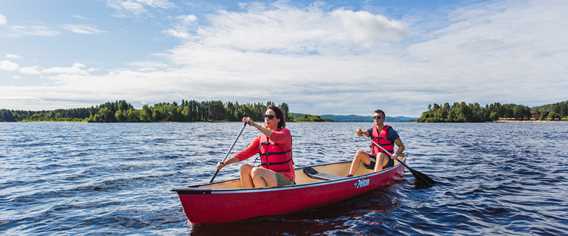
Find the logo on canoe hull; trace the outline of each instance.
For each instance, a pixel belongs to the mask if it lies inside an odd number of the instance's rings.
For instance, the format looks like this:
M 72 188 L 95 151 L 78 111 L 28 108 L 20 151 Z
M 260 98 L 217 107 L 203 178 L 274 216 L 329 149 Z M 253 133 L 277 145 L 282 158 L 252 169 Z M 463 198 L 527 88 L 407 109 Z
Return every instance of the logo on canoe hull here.
M 370 179 L 366 178 L 365 179 L 361 179 L 357 180 L 358 181 L 354 183 L 354 186 L 357 188 L 362 188 L 368 186 L 370 183 Z

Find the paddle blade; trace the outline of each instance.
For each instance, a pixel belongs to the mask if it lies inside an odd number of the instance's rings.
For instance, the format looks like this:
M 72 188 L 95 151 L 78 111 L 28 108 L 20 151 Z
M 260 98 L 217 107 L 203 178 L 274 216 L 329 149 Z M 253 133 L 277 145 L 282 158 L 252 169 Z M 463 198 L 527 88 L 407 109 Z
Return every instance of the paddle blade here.
M 415 179 L 415 187 L 418 188 L 428 188 L 434 185 L 435 183 L 435 181 L 425 174 L 414 169 L 410 167 L 404 162 L 401 161 L 400 163 L 410 171 L 413 175 Z
M 432 187 L 435 183 L 435 181 L 428 176 L 420 172 L 415 170 L 409 169 L 415 178 L 415 187 L 418 188 L 427 188 Z

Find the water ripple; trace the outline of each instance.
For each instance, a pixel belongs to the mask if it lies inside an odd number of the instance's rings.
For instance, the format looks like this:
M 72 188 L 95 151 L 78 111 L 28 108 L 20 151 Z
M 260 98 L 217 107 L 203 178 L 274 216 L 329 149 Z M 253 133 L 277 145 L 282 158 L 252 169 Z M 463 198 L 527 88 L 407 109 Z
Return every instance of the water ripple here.
M 16 235 L 27 234 L 156 234 L 166 235 L 205 234 L 304 234 L 375 235 L 485 235 L 489 234 L 514 235 L 568 235 L 568 149 L 568 125 L 562 122 L 539 124 L 431 124 L 393 123 L 408 148 L 408 165 L 432 176 L 440 183 L 429 189 L 414 189 L 412 175 L 407 172 L 404 180 L 390 187 L 333 205 L 284 216 L 268 217 L 230 224 L 193 226 L 187 223 L 176 195 L 170 189 L 209 181 L 213 173 L 215 163 L 222 159 L 241 127 L 240 123 L 169 123 L 123 124 L 41 123 L 0 123 L 0 230 L 0 234 Z M 368 141 L 353 137 L 354 128 L 369 126 L 364 123 L 290 123 L 294 138 L 294 154 L 296 165 L 301 166 L 352 159 L 355 149 L 368 149 Z M 237 143 L 235 150 L 243 149 L 258 132 L 249 126 Z M 219 173 L 217 180 L 238 177 L 238 166 L 230 166 Z

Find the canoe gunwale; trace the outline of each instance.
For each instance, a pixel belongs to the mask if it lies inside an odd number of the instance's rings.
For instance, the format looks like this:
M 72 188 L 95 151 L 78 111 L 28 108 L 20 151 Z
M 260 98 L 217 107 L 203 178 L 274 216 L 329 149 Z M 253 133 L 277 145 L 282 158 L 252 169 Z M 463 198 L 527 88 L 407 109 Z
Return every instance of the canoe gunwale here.
M 275 191 L 282 191 L 296 189 L 308 188 L 339 183 L 352 181 L 358 179 L 370 178 L 376 175 L 380 175 L 385 174 L 389 172 L 394 171 L 402 165 L 400 163 L 396 163 L 393 167 L 376 172 L 372 172 L 364 175 L 349 177 L 345 176 L 345 177 L 332 180 L 320 181 L 316 182 L 274 187 L 270 188 L 249 188 L 245 189 L 241 188 L 237 189 L 207 189 L 199 188 L 210 184 L 209 183 L 189 186 L 189 187 L 171 190 L 181 195 L 190 194 L 194 195 L 197 194 L 223 194 L 246 193 L 266 192 Z M 329 165 L 342 164 L 347 163 L 352 161 L 343 161 L 339 162 L 331 163 L 309 166 L 305 166 L 308 167 L 316 167 Z M 236 179 L 223 180 L 225 181 L 216 182 L 213 184 L 225 182 L 232 181 Z M 300 167 L 296 169 L 302 170 L 304 167 Z

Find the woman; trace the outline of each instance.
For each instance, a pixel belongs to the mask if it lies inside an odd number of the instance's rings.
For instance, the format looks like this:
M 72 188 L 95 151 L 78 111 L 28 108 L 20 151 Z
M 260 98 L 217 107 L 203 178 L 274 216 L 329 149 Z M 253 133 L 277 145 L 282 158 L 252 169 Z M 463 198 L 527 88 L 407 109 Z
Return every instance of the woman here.
M 264 126 L 257 124 L 249 117 L 243 117 L 242 121 L 249 125 L 254 127 L 260 131 L 261 135 L 255 137 L 249 145 L 244 149 L 223 162 L 218 163 L 217 168 L 220 169 L 227 165 L 245 160 L 256 154 L 260 154 L 261 165 L 257 167 L 247 164 L 243 164 L 240 169 L 240 179 L 242 187 L 247 188 L 258 188 L 282 186 L 293 184 L 295 179 L 294 164 L 292 157 L 292 139 L 290 131 L 285 126 L 285 119 L 281 109 L 273 105 L 269 105 L 264 115 Z

